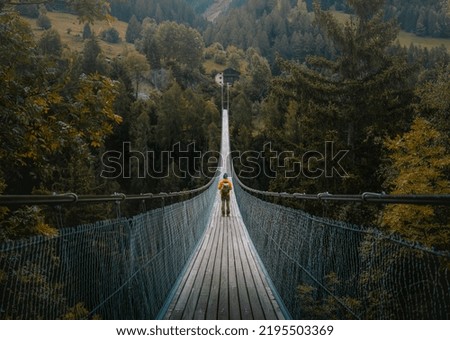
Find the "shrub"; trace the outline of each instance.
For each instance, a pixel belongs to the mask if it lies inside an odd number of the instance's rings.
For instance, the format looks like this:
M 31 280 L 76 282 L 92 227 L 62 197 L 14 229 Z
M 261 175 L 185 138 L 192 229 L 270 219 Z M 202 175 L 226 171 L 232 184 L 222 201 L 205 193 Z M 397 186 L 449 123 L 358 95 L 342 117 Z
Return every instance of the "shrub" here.
M 114 28 L 110 28 L 102 32 L 100 38 L 105 41 L 111 43 L 116 43 L 120 42 L 120 36 L 118 31 Z
M 37 18 L 37 23 L 38 27 L 40 27 L 46 30 L 50 29 L 52 26 L 52 24 L 48 16 L 46 15 L 41 15 L 43 14 L 39 15 L 38 20 Z

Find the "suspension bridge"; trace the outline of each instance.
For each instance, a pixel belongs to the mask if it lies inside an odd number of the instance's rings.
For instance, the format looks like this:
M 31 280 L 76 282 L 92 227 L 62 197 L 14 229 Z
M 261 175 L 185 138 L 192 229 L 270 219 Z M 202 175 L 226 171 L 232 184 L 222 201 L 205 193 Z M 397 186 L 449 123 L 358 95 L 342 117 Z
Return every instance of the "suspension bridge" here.
M 153 209 L 129 218 L 119 216 L 115 219 L 63 229 L 51 237 L 39 236 L 0 244 L 0 319 L 259 319 L 450 319 L 450 252 L 437 251 L 376 230 L 310 215 L 305 212 L 267 202 L 257 196 L 276 196 L 280 198 L 419 204 L 449 204 L 450 196 L 416 196 L 398 197 L 367 193 L 359 196 L 297 195 L 266 193 L 248 188 L 233 175 L 234 188 L 231 198 L 231 216 L 222 218 L 216 176 L 208 185 L 190 192 L 169 194 L 99 197 L 69 194 L 49 197 L 0 196 L 0 204 L 57 204 L 138 201 L 151 200 L 183 195 L 192 197 L 180 202 Z M 223 110 L 221 155 L 229 155 L 228 110 Z M 221 173 L 233 173 L 230 159 L 222 156 Z

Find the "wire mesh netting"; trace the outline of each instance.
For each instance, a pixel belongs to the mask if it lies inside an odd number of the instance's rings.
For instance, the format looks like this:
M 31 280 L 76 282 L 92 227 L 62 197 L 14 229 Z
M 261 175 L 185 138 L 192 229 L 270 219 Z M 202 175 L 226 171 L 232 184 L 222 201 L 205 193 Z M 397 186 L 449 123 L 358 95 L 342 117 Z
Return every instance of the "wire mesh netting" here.
M 312 216 L 302 211 L 273 204 L 259 199 L 246 192 L 236 183 L 235 188 L 238 202 L 243 218 L 253 242 L 274 284 L 294 319 L 450 319 L 450 253 L 434 251 L 375 230 Z
M 214 184 L 204 193 L 189 200 L 150 211 L 131 218 L 123 218 L 59 230 L 59 235 L 51 238 L 39 237 L 0 244 L 0 319 L 71 319 L 90 318 L 113 319 L 152 319 L 156 317 L 172 287 L 206 228 L 216 193 Z

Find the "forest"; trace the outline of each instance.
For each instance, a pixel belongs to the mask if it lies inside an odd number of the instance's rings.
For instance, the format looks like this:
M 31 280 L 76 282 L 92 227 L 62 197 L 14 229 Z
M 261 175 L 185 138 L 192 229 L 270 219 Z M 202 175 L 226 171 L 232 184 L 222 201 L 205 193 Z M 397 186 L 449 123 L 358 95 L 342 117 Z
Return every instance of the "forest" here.
M 230 90 L 232 149 L 290 154 L 278 164 L 264 164 L 268 158 L 257 159 L 261 167 L 270 168 L 274 173 L 245 180 L 246 184 L 258 189 L 282 192 L 358 194 L 364 192 L 385 192 L 395 194 L 450 194 L 449 114 L 450 100 L 450 58 L 446 47 L 426 49 L 419 46 L 401 47 L 396 41 L 400 28 L 422 36 L 449 37 L 449 7 L 446 1 L 375 0 L 368 4 L 361 0 L 334 1 L 274 0 L 236 0 L 212 23 L 201 17 L 212 1 L 176 0 L 48 1 L 38 5 L 24 0 L 18 7 L 13 1 L 0 2 L 0 105 L 1 111 L 0 194 L 47 194 L 73 192 L 87 194 L 166 192 L 195 188 L 209 181 L 203 176 L 178 176 L 184 160 L 176 159 L 167 164 L 160 158 L 153 159 L 154 167 L 176 175 L 162 179 L 139 175 L 139 164 L 132 156 L 133 152 L 160 154 L 180 145 L 186 156 L 219 150 L 220 138 L 220 88 L 214 84 L 214 75 L 228 67 L 238 70 L 242 77 Z M 326 217 L 377 227 L 438 249 L 448 249 L 450 243 L 449 208 L 422 206 L 399 206 L 379 207 L 341 205 Z M 50 210 L 34 207 L 0 209 L 0 240 L 4 241 L 38 234 L 51 236 L 59 231 Z M 335 171 L 332 176 L 283 176 L 294 164 L 304 163 L 320 169 L 324 160 L 307 156 L 310 151 L 325 152 L 329 142 L 335 150 L 348 150 L 341 165 L 345 172 Z M 74 13 L 84 27 L 82 38 L 84 49 L 78 52 L 61 43 L 61 33 L 54 28 L 46 15 L 55 11 Z M 124 165 L 131 175 L 126 178 L 103 178 L 102 156 L 109 150 L 123 151 L 125 143 L 130 146 Z M 66 224 L 71 226 L 111 217 L 111 208 L 91 208 L 66 208 Z M 95 21 L 113 19 L 128 22 L 126 34 L 122 36 L 112 28 L 99 34 L 90 28 Z M 134 46 L 118 56 L 107 56 L 98 42 L 105 40 L 112 44 L 122 41 Z M 43 31 L 38 39 L 24 17 L 36 19 Z M 334 15 L 336 10 L 351 14 L 351 20 L 343 22 Z M 242 159 L 235 164 L 238 174 L 249 160 Z M 323 208 L 310 206 L 311 212 L 320 214 Z

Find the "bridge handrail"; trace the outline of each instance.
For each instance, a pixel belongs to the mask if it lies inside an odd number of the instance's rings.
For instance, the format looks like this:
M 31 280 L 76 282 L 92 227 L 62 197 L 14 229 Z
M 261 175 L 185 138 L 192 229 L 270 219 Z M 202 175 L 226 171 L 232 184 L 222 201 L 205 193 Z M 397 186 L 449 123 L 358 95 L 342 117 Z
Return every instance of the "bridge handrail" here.
M 297 193 L 293 193 L 265 191 L 254 189 L 242 183 L 238 176 L 233 171 L 234 177 L 243 189 L 250 193 L 266 197 L 296 199 L 305 200 L 328 201 L 355 202 L 379 204 L 402 204 L 425 205 L 450 205 L 450 195 L 423 195 L 419 194 L 403 195 L 395 195 L 383 193 L 377 193 L 367 192 L 360 194 L 347 195 L 345 194 L 332 194 L 327 192 L 315 194 Z
M 0 206 L 19 205 L 58 205 L 65 204 L 88 203 L 104 203 L 111 202 L 134 201 L 139 201 L 155 199 L 170 198 L 185 196 L 189 196 L 204 192 L 213 184 L 216 177 L 215 174 L 208 183 L 198 188 L 190 190 L 175 192 L 146 193 L 129 195 L 122 193 L 115 193 L 111 195 L 78 195 L 74 193 L 70 193 L 47 195 L 0 195 Z

